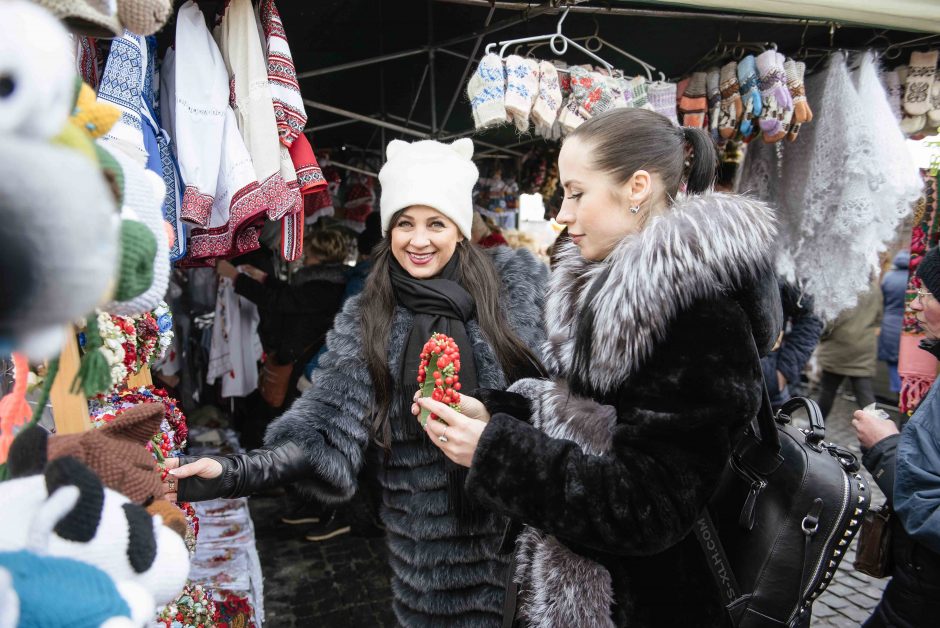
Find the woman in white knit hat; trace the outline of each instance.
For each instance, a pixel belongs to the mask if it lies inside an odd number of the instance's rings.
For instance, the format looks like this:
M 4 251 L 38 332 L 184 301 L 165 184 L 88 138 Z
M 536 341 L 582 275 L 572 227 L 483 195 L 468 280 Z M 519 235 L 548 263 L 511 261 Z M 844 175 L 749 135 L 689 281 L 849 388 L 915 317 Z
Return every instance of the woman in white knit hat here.
M 183 460 L 166 487 L 172 499 L 187 501 L 243 495 L 293 481 L 312 499 L 324 504 L 338 504 L 353 497 L 370 440 L 379 445 L 378 479 L 383 487 L 381 517 L 386 529 L 393 576 L 394 611 L 403 626 L 499 626 L 508 560 L 498 552 L 504 521 L 474 505 L 462 491 L 466 470 L 452 464 L 431 445 L 410 412 L 422 347 L 436 331 L 454 338 L 460 348 L 462 389 L 469 392 L 477 386 L 500 388 L 542 370 L 535 353 L 545 338 L 541 315 L 548 269 L 529 252 L 501 247 L 485 251 L 471 244 L 472 190 L 478 178 L 469 138 L 449 144 L 431 141 L 389 143 L 386 163 L 380 172 L 383 239 L 373 252 L 373 268 L 363 293 L 347 302 L 327 337 L 327 352 L 313 376 L 314 385 L 268 428 L 265 447 L 242 455 Z

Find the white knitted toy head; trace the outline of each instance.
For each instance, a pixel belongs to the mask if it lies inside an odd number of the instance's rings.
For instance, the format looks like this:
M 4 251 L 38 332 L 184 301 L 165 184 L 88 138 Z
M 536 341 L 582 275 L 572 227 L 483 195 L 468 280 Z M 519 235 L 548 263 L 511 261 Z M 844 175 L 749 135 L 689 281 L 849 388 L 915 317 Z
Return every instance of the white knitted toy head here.
M 473 142 L 468 138 L 463 138 L 447 144 L 432 140 L 424 140 L 412 143 L 396 140 L 389 143 L 386 153 L 387 161 L 378 174 L 382 190 L 380 204 L 383 235 L 387 234 L 393 214 L 410 206 L 421 205 L 433 208 L 453 221 L 464 236 L 470 239 L 473 212 L 472 191 L 479 176 L 478 169 L 471 160 L 473 153 Z

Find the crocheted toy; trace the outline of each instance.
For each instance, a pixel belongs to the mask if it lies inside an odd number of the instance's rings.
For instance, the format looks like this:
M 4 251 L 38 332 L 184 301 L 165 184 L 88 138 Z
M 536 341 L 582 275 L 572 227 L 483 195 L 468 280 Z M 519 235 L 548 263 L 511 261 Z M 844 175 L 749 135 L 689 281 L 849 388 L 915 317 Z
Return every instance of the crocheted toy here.
M 64 490 L 76 493 L 77 497 L 56 524 L 48 540 L 47 551 L 50 556 L 76 559 L 99 568 L 119 583 L 134 583 L 150 593 L 157 604 L 164 604 L 176 598 L 185 582 L 189 569 L 189 555 L 182 539 L 175 532 L 162 525 L 161 517 L 154 517 L 119 493 L 105 487 L 90 469 L 74 458 L 66 457 L 50 461 L 42 474 L 13 479 L 0 483 L 0 511 L 17 515 L 0 518 L 0 551 L 15 551 L 28 546 L 31 535 L 35 534 L 34 519 Z
M 48 143 L 66 127 L 75 92 L 75 74 L 68 35 L 56 19 L 43 9 L 23 0 L 0 3 L 0 73 L 10 82 L 0 95 L 0 167 L 4 174 L 0 181 L 0 267 L 17 270 L 0 276 L 0 348 L 21 350 L 31 360 L 52 357 L 62 347 L 64 325 L 84 315 L 105 297 L 111 284 L 116 254 L 116 227 L 114 206 L 104 178 L 89 155 Z M 49 172 L 55 173 L 54 185 L 50 183 Z
M 8 465 L 12 478 L 41 473 L 47 461 L 70 456 L 84 463 L 94 471 L 105 486 L 126 496 L 131 502 L 146 506 L 161 498 L 164 494 L 160 473 L 151 454 L 144 445 L 159 431 L 164 412 L 161 404 L 149 403 L 132 407 L 122 412 L 113 420 L 101 427 L 78 434 L 52 435 L 39 426 L 32 426 L 20 432 L 10 449 Z

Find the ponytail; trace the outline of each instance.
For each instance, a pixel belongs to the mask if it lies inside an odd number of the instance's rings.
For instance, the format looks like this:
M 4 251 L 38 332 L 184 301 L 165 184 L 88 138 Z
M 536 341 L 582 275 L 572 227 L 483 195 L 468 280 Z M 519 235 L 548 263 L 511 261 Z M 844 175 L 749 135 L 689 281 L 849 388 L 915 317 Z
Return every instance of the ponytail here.
M 683 127 L 681 131 L 687 147 L 691 151 L 688 160 L 686 190 L 687 194 L 701 194 L 709 190 L 714 183 L 718 164 L 718 153 L 714 142 L 709 133 L 699 128 Z

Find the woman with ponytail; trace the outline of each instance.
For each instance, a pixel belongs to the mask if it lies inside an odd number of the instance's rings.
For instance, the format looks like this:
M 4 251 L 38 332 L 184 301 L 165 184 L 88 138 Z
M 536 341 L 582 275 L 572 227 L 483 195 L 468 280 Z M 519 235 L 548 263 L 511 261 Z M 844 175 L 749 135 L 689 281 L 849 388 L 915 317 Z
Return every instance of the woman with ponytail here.
M 479 389 L 474 398 L 462 398 L 462 415 L 431 400 L 418 400 L 447 423 L 428 421 L 428 437 L 455 463 L 469 467 L 466 489 L 476 501 L 519 522 L 513 551 L 513 570 L 504 625 L 552 627 L 589 626 L 722 626 L 730 624 L 703 552 L 691 526 L 713 494 L 739 431 L 756 416 L 763 396 L 759 355 L 771 350 L 781 326 L 778 284 L 771 266 L 775 224 L 771 209 L 751 198 L 710 192 L 718 155 L 710 137 L 699 129 L 679 129 L 657 112 L 620 108 L 589 120 L 567 137 L 559 156 L 560 177 L 566 195 L 557 220 L 568 227 L 572 242 L 563 247 L 550 281 L 546 306 L 547 345 L 544 354 L 550 378 L 520 380 L 504 391 Z

